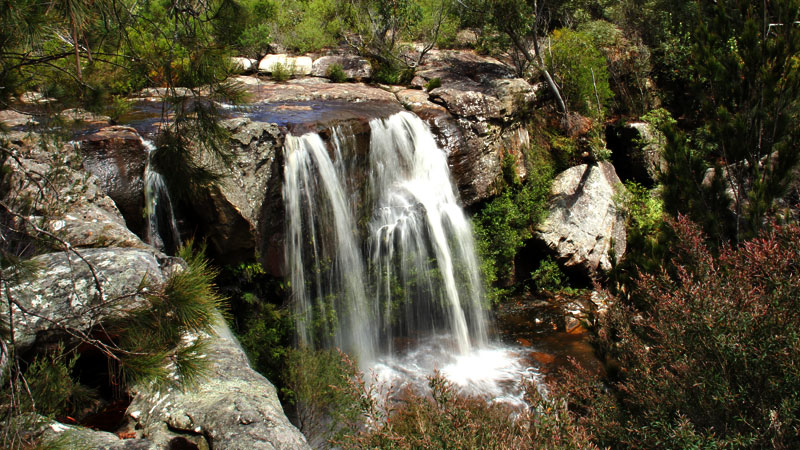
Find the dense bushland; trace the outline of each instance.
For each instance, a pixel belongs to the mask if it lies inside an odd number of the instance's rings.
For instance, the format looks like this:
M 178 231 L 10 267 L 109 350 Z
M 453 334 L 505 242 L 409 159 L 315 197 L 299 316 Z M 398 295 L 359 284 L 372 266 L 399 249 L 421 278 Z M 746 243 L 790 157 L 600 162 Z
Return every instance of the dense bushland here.
M 591 430 L 600 446 L 646 448 L 794 448 L 800 425 L 798 402 L 800 344 L 798 306 L 800 298 L 800 227 L 796 223 L 781 225 L 770 221 L 770 227 L 758 236 L 735 247 L 724 246 L 716 257 L 696 225 L 682 217 L 670 225 L 678 238 L 673 249 L 674 258 L 669 271 L 642 273 L 636 283 L 633 305 L 619 298 L 605 317 L 598 318 L 597 347 L 614 366 L 603 383 L 575 374 L 565 390 L 581 422 Z

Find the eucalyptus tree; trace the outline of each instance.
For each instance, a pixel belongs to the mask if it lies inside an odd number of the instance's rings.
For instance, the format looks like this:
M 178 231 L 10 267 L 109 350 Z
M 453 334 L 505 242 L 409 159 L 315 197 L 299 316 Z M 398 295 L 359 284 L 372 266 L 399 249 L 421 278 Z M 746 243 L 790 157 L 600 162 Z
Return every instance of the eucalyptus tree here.
M 561 113 L 566 115 L 568 108 L 561 94 L 561 90 L 548 69 L 541 51 L 539 41 L 541 32 L 546 31 L 547 19 L 546 1 L 532 0 L 458 0 L 471 21 L 488 28 L 490 32 L 499 32 L 506 36 L 515 50 L 521 54 L 526 64 L 537 68 L 543 75 Z

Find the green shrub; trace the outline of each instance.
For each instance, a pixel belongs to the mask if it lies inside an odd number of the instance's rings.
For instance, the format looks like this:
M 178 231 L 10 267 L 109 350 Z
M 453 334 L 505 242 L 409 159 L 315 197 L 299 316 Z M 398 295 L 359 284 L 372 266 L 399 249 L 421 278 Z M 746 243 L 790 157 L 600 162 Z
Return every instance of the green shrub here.
M 276 31 L 273 36 L 274 40 L 290 50 L 300 54 L 318 51 L 323 48 L 335 46 L 341 34 L 344 25 L 340 13 L 342 9 L 341 5 L 333 0 L 282 0 L 275 13 L 275 25 Z
M 531 273 L 531 279 L 535 288 L 538 292 L 542 292 L 546 291 L 551 292 L 557 292 L 562 288 L 566 278 L 556 261 L 550 255 L 540 262 L 539 266 L 535 271 Z
M 273 382 L 282 388 L 286 355 L 290 351 L 293 329 L 293 321 L 289 312 L 274 305 L 260 300 L 253 293 L 245 293 L 243 300 L 251 304 L 247 311 L 247 316 L 241 319 L 242 323 L 237 336 L 248 357 L 252 367 Z
M 357 420 L 359 400 L 352 398 L 348 393 L 348 387 L 357 376 L 354 364 L 343 354 L 336 350 L 312 350 L 301 348 L 289 350 L 286 358 L 285 393 L 294 406 L 298 428 L 313 441 L 322 441 L 317 443 L 323 443 L 339 431 L 344 421 Z
M 111 102 L 108 109 L 108 114 L 113 122 L 117 123 L 132 110 L 132 102 L 125 97 L 120 95 L 116 95 L 112 97 Z
M 425 86 L 425 90 L 429 92 L 436 88 L 441 87 L 441 80 L 439 77 L 435 77 L 431 79 L 430 79 L 426 85 Z
M 391 85 L 407 85 L 413 78 L 415 72 L 413 68 L 406 67 L 400 64 L 390 64 L 386 62 L 380 63 L 374 60 L 373 65 L 376 68 L 373 74 L 373 78 L 376 82 Z
M 544 218 L 547 209 L 546 202 L 553 176 L 552 170 L 548 164 L 531 164 L 527 179 L 523 183 L 516 174 L 516 159 L 509 155 L 503 162 L 503 180 L 505 185 L 500 195 L 487 202 L 472 220 L 477 249 L 482 261 L 482 271 L 490 299 L 494 302 L 499 301 L 509 292 L 496 284 L 504 284 L 513 276 L 515 256 L 526 240 L 530 238 L 532 228 Z
M 243 29 L 238 41 L 238 47 L 244 56 L 256 59 L 261 59 L 268 53 L 269 47 L 272 41 L 272 27 L 267 23 L 260 23 Z
M 628 228 L 629 232 L 636 232 L 644 236 L 649 236 L 655 233 L 663 226 L 664 220 L 663 201 L 658 194 L 659 188 L 657 187 L 650 190 L 639 184 L 633 181 L 626 181 L 625 188 L 614 200 L 618 207 L 626 212 L 626 216 L 628 220 Z
M 74 377 L 74 367 L 80 355 L 66 353 L 63 344 L 59 344 L 52 350 L 35 358 L 24 374 L 27 384 L 26 389 L 29 393 L 23 391 L 17 392 L 23 404 L 27 403 L 27 407 L 45 416 L 62 419 L 67 415 L 74 415 L 82 410 L 97 394 L 92 390 L 76 381 Z
M 326 71 L 326 77 L 335 83 L 341 83 L 347 80 L 347 76 L 343 69 L 343 67 L 339 64 L 331 64 Z
M 271 78 L 276 81 L 281 82 L 285 81 L 292 77 L 294 69 L 292 66 L 284 64 L 278 62 L 273 65 L 271 69 Z
M 644 113 L 656 102 L 654 90 L 650 85 L 651 65 L 651 50 L 642 43 L 641 39 L 635 36 L 626 36 L 622 29 L 611 23 L 601 20 L 596 20 L 579 26 L 578 31 L 585 33 L 592 39 L 594 46 L 602 52 L 606 58 L 608 75 L 610 87 L 613 92 L 618 112 L 638 115 Z
M 547 62 L 562 89 L 562 95 L 570 108 L 584 115 L 594 117 L 601 117 L 613 98 L 613 93 L 609 86 L 606 59 L 601 51 L 597 49 L 591 36 L 586 33 L 565 29 L 559 29 L 552 32 L 552 43 Z

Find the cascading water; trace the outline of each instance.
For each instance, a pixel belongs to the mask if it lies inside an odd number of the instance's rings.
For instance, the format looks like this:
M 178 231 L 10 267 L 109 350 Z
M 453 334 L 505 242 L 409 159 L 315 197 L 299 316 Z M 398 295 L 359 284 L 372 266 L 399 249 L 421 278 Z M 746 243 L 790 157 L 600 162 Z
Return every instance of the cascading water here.
M 482 303 L 483 296 L 470 226 L 457 201 L 452 185 L 445 155 L 437 146 L 427 126 L 418 118 L 408 113 L 399 113 L 384 121 L 375 120 L 371 123 L 370 164 L 370 186 L 376 202 L 372 220 L 370 224 L 369 246 L 374 277 L 376 307 L 381 313 L 384 330 L 392 335 L 432 332 L 445 325 L 440 331 L 449 334 L 458 353 L 465 354 L 475 345 L 485 345 L 487 341 L 486 318 Z
M 146 222 L 145 239 L 150 245 L 168 252 L 173 252 L 182 245 L 169 193 L 161 174 L 153 168 L 151 163 L 152 155 L 156 150 L 156 146 L 149 140 L 142 139 L 142 143 L 147 153 L 147 159 L 144 174 L 144 189 Z
M 364 279 L 364 267 L 356 234 L 355 221 L 346 197 L 342 180 L 336 170 L 324 143 L 318 134 L 307 134 L 301 137 L 287 136 L 284 188 L 284 198 L 287 217 L 287 254 L 300 344 L 306 346 L 335 346 L 349 351 L 360 360 L 369 360 L 375 356 L 376 336 L 372 323 L 372 315 L 367 303 Z
M 425 376 L 435 369 L 452 373 L 454 382 L 475 385 L 476 378 L 461 372 L 472 370 L 477 378 L 491 378 L 490 384 L 476 389 L 497 397 L 503 393 L 498 383 L 514 383 L 525 369 L 504 349 L 489 345 L 485 299 L 470 225 L 457 201 L 444 152 L 438 148 L 428 126 L 412 113 L 402 112 L 387 118 L 370 121 L 370 144 L 368 161 L 359 160 L 354 138 L 342 130 L 333 130 L 328 146 L 317 133 L 286 137 L 283 197 L 286 211 L 287 258 L 299 344 L 310 348 L 337 347 L 356 357 L 362 368 L 372 368 L 377 379 L 417 379 L 424 385 Z

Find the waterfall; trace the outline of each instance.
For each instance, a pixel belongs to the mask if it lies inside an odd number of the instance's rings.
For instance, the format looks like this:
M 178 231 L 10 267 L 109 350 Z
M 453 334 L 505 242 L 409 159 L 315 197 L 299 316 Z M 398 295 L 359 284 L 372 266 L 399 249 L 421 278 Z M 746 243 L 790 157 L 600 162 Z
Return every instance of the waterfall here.
M 453 353 L 464 354 L 487 343 L 487 321 L 482 288 L 470 225 L 458 204 L 444 152 L 438 148 L 428 126 L 412 113 L 402 112 L 387 118 L 370 121 L 370 145 L 365 180 L 358 184 L 358 159 L 353 134 L 339 128 L 334 130 L 327 144 L 315 133 L 286 138 L 283 194 L 286 213 L 286 261 L 289 273 L 299 344 L 313 348 L 336 346 L 356 357 L 363 366 L 382 354 L 392 354 L 397 339 L 412 342 L 432 336 L 444 337 Z
M 180 237 L 170 196 L 162 175 L 151 166 L 152 155 L 156 150 L 156 146 L 150 141 L 142 138 L 141 141 L 147 153 L 147 159 L 144 174 L 144 188 L 146 224 L 145 239 L 148 244 L 165 251 L 174 253 L 181 245 Z

